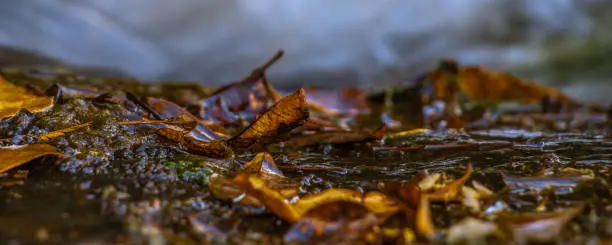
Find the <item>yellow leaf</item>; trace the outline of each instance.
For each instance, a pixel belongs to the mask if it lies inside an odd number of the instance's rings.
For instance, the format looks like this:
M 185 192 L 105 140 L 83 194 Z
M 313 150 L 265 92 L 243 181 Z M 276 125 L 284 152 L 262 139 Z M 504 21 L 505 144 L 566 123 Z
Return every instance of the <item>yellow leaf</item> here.
M 268 188 L 265 181 L 253 175 L 245 174 L 240 174 L 234 179 L 237 184 L 248 193 L 248 195 L 252 196 L 259 200 L 263 205 L 279 217 L 287 222 L 294 223 L 300 219 L 300 215 L 291 205 L 282 194 L 274 190 Z
M 52 146 L 44 144 L 32 144 L 34 145 L 16 146 L 4 147 L 0 147 L 0 173 L 2 173 L 26 163 L 37 158 L 48 155 L 52 155 L 63 156 L 63 154 L 58 152 L 56 148 Z
M 4 78 L 0 77 L 0 119 L 10 117 L 18 113 L 22 109 L 24 109 L 34 113 L 41 112 L 49 109 L 52 107 L 54 98 L 46 96 L 40 96 L 24 87 L 17 86 L 8 82 Z

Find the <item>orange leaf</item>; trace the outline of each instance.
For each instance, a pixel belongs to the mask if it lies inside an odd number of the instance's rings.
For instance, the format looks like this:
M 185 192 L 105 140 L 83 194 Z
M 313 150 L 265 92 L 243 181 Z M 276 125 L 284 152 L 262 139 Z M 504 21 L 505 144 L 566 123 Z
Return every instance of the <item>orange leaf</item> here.
M 268 188 L 265 181 L 253 175 L 245 174 L 240 174 L 233 180 L 249 195 L 254 197 L 264 204 L 264 206 L 274 213 L 280 218 L 288 222 L 293 223 L 300 219 L 300 215 L 289 203 L 284 196 L 278 192 Z
M 50 109 L 53 105 L 54 97 L 41 96 L 30 90 L 24 87 L 17 86 L 5 80 L 4 78 L 0 77 L 0 120 L 17 114 L 20 110 L 24 109 L 33 113 L 43 112 Z
M 267 110 L 239 134 L 228 141 L 229 144 L 235 147 L 246 148 L 256 143 L 263 145 L 276 142 L 283 140 L 283 136 L 287 134 L 293 129 L 303 124 L 310 114 L 305 106 L 304 90 L 300 89 L 292 94 L 283 98 L 273 106 Z
M 3 173 L 9 170 L 17 167 L 37 158 L 44 156 L 50 155 L 63 156 L 63 154 L 58 152 L 56 148 L 52 146 L 44 144 L 32 144 L 32 145 L 1 147 L 0 148 L 0 173 Z

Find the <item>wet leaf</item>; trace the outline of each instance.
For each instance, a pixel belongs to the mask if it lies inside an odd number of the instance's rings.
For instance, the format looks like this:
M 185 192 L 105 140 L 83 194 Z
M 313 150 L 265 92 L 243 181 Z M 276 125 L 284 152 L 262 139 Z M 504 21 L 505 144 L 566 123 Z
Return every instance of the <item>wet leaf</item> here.
M 71 127 L 70 128 L 62 129 L 47 133 L 38 136 L 38 137 L 43 140 L 50 140 L 67 134 L 90 126 L 92 125 L 91 121 L 86 123 L 82 124 Z
M 42 112 L 50 109 L 53 105 L 54 97 L 43 96 L 39 95 L 33 91 L 29 90 L 28 88 L 17 86 L 5 80 L 4 78 L 0 77 L 0 120 L 14 115 L 23 109 L 35 113 Z
M 331 89 L 327 89 L 312 87 L 305 87 L 307 105 L 313 111 L 329 117 L 345 117 L 361 115 L 366 115 L 371 112 L 366 95 L 362 90 L 355 88 Z
M 308 110 L 305 106 L 304 90 L 300 89 L 292 94 L 285 97 L 279 101 L 273 106 L 264 112 L 255 121 L 236 136 L 227 142 L 232 146 L 240 148 L 246 148 L 254 144 L 265 145 L 272 143 L 283 141 L 288 133 L 293 129 L 305 123 L 309 116 Z
M 358 203 L 342 201 L 334 201 L 319 204 L 320 205 L 304 214 L 298 222 L 294 224 L 284 236 L 284 242 L 291 244 L 380 244 L 382 236 L 376 228 L 376 217 L 365 207 Z
M 415 222 L 416 231 L 421 235 L 429 239 L 433 238 L 436 230 L 433 223 L 431 211 L 430 202 L 427 196 L 421 194 L 418 204 L 416 213 Z
M 584 177 L 510 177 L 503 174 L 503 180 L 506 185 L 512 193 L 516 193 L 520 192 L 525 193 L 531 193 L 536 194 L 541 192 L 547 189 L 555 189 L 559 193 L 565 193 L 572 192 L 572 188 L 573 188 L 579 184 L 581 180 L 589 179 Z
M 33 145 L 14 146 L 4 147 L 0 147 L 0 173 L 3 173 L 9 170 L 17 167 L 37 158 L 48 155 L 63 156 L 63 154 L 57 151 L 55 147 L 49 145 L 43 144 L 31 144 Z
M 280 218 L 290 223 L 294 223 L 300 218 L 300 214 L 295 210 L 284 196 L 278 192 L 267 187 L 267 183 L 263 180 L 253 175 L 243 173 L 238 175 L 234 180 L 249 196 L 252 196 L 258 200 L 269 210 L 275 214 Z
M 276 192 L 281 195 L 283 199 L 291 198 L 297 195 L 298 188 L 298 184 L 286 178 L 276 165 L 271 155 L 263 152 L 258 154 L 250 161 L 240 168 L 237 172 L 237 174 L 253 175 L 266 183 L 266 188 L 269 188 L 271 192 Z M 236 203 L 247 206 L 262 207 L 264 202 L 259 201 L 259 199 L 245 191 L 237 181 L 233 178 L 227 178 L 218 174 L 215 174 L 210 178 L 209 187 L 212 193 L 219 199 L 228 200 L 232 200 Z
M 101 101 L 106 101 L 116 103 L 122 103 L 128 100 L 122 96 L 112 95 L 94 90 L 85 88 L 73 87 L 67 86 L 60 83 L 55 83 L 54 85 L 48 88 L 45 92 L 48 96 L 54 96 L 55 98 L 54 103 L 63 103 L 69 99 L 73 98 L 77 98 L 94 99 Z
M 294 207 L 297 213 L 301 216 L 308 212 L 310 210 L 318 207 L 326 203 L 335 202 L 345 202 L 362 203 L 363 197 L 363 193 L 348 189 L 343 189 L 333 188 L 331 189 L 327 189 L 321 192 L 304 197 L 295 202 Z
M 470 177 L 472 172 L 472 168 L 471 164 L 468 164 L 465 171 L 464 175 L 457 179 L 449 183 L 444 187 L 426 191 L 422 194 L 426 195 L 429 200 L 434 201 L 447 202 L 457 200 L 458 195 L 465 183 Z
M 157 98 L 146 97 L 141 100 L 145 103 L 155 112 L 159 115 L 160 119 L 167 119 L 171 118 L 178 121 L 191 122 L 191 121 L 195 122 L 199 121 L 198 118 L 193 115 L 188 111 L 184 108 L 176 104 L 169 101 Z
M 499 224 L 499 226 L 507 230 L 513 237 L 515 241 L 522 244 L 527 242 L 538 243 L 543 243 L 552 242 L 559 238 L 567 225 L 572 219 L 582 212 L 585 206 L 581 204 L 575 207 L 552 212 L 536 213 L 499 213 L 495 221 Z
M 260 113 L 274 105 L 281 97 L 270 85 L 267 80 L 264 73 L 275 62 L 282 57 L 284 52 L 280 51 L 272 57 L 265 64 L 260 67 L 253 70 L 251 74 L 239 82 L 227 85 L 219 89 L 210 96 L 205 99 L 198 102 L 200 110 L 200 118 L 204 121 L 211 122 L 215 124 L 227 126 L 234 126 L 241 121 L 248 123 L 252 122 Z
M 492 102 L 515 101 L 525 103 L 539 103 L 545 97 L 555 98 L 560 101 L 570 101 L 569 96 L 553 88 L 538 84 L 524 81 L 512 75 L 498 72 L 490 71 L 482 67 L 467 66 L 463 67 L 459 67 L 455 61 L 446 60 L 441 62 L 438 70 L 431 72 L 425 80 L 434 82 L 434 93 L 436 98 L 448 98 L 454 89 L 453 86 L 457 86 L 457 89 L 467 96 L 470 101 Z
M 451 244 L 490 244 L 491 240 L 495 242 L 494 244 L 502 244 L 507 239 L 496 224 L 492 222 L 479 220 L 468 216 L 450 227 L 448 231 L 448 235 L 446 238 L 446 243 Z

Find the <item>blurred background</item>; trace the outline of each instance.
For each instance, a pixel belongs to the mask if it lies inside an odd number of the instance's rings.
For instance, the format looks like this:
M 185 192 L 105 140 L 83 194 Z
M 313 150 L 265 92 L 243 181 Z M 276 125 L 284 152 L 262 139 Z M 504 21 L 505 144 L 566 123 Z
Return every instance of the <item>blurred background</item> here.
M 612 85 L 610 81 L 612 73 L 612 14 L 612 1 L 601 0 L 362 0 L 309 1 L 305 0 L 280 1 L 274 0 L 175 1 L 159 0 L 36 0 L 18 1 L 4 0 L 0 9 L 0 66 L 27 66 L 70 67 L 84 73 L 99 75 L 125 75 L 147 80 L 188 80 L 210 85 L 217 85 L 240 79 L 280 48 L 286 51 L 285 57 L 269 71 L 270 80 L 278 87 L 293 87 L 308 84 L 332 86 L 355 85 L 369 90 L 395 85 L 400 77 L 410 77 L 432 68 L 443 57 L 455 58 L 463 64 L 479 64 L 541 82 L 555 85 L 578 99 L 612 103 Z

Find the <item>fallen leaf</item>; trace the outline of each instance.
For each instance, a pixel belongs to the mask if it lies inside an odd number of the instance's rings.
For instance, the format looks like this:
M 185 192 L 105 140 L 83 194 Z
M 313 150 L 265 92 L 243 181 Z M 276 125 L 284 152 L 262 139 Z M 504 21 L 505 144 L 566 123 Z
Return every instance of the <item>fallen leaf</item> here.
M 436 230 L 432 220 L 430 202 L 427 196 L 421 195 L 418 204 L 416 213 L 415 222 L 416 231 L 421 235 L 428 239 L 433 238 Z
M 264 73 L 275 62 L 282 57 L 283 52 L 279 51 L 262 66 L 253 70 L 251 74 L 239 82 L 227 85 L 219 89 L 210 96 L 198 102 L 201 119 L 218 125 L 231 126 L 241 121 L 249 123 L 256 119 L 257 115 L 276 103 L 281 97 L 270 85 L 267 80 Z
M 506 238 L 502 232 L 496 224 L 492 222 L 479 220 L 471 217 L 468 217 L 451 226 L 447 233 L 446 242 L 448 244 L 491 244 L 491 241 L 496 241 L 492 244 L 501 244 L 506 241 Z
M 563 231 L 569 222 L 584 210 L 584 203 L 575 207 L 557 211 L 551 212 L 523 213 L 507 213 L 509 212 L 498 213 L 495 222 L 501 227 L 509 232 L 518 244 L 524 244 L 528 242 L 535 243 L 545 243 L 552 242 L 561 236 Z
M 68 133 L 74 132 L 81 129 L 91 126 L 92 124 L 91 122 L 87 122 L 79 125 L 74 126 L 69 128 L 63 129 L 58 130 L 43 134 L 36 136 L 43 140 L 49 140 L 62 136 L 66 135 Z
M 156 112 L 160 119 L 167 119 L 171 118 L 178 121 L 191 122 L 191 121 L 195 122 L 199 121 L 197 117 L 192 114 L 184 108 L 176 104 L 166 100 L 157 98 L 150 97 L 146 97 L 141 100 L 145 103 L 150 107 L 150 109 Z
M 270 108 L 262 113 L 254 122 L 237 135 L 228 141 L 231 146 L 243 149 L 255 144 L 265 145 L 276 142 L 283 141 L 288 133 L 293 129 L 305 123 L 309 116 L 308 110 L 305 106 L 304 90 L 300 89 L 293 93 L 283 98 Z
M 528 193 L 537 194 L 547 189 L 555 189 L 557 193 L 569 192 L 581 182 L 579 181 L 589 179 L 584 177 L 513 177 L 502 175 L 503 181 L 512 193 Z
M 265 181 L 253 175 L 245 174 L 243 173 L 236 176 L 234 180 L 247 194 L 257 199 L 269 210 L 275 214 L 280 218 L 290 223 L 294 223 L 298 221 L 300 217 L 300 215 L 291 205 L 286 198 L 277 191 L 269 189 Z
M 243 174 L 252 175 L 260 179 L 266 183 L 266 188 L 270 189 L 270 191 L 279 193 L 285 199 L 291 198 L 297 195 L 298 189 L 298 184 L 286 178 L 276 165 L 272 157 L 269 153 L 262 152 L 258 154 L 250 161 L 236 171 L 238 175 Z M 239 183 L 233 178 L 227 178 L 218 174 L 214 174 L 210 177 L 209 188 L 216 198 L 224 200 L 231 200 L 241 205 L 257 207 L 262 207 L 265 205 L 259 199 L 251 195 L 243 189 Z
M 362 90 L 355 88 L 331 89 L 326 89 L 314 87 L 305 87 L 307 105 L 311 111 L 316 112 L 329 117 L 347 117 L 370 114 L 371 110 L 368 103 L 366 95 Z
M 449 183 L 444 187 L 431 190 L 427 191 L 422 194 L 427 196 L 428 200 L 434 201 L 447 202 L 457 200 L 458 195 L 465 183 L 470 177 L 472 172 L 472 168 L 471 164 L 467 164 L 466 170 L 463 176 Z
M 73 87 L 67 86 L 60 83 L 55 83 L 54 85 L 48 88 L 45 92 L 48 96 L 54 96 L 54 103 L 62 103 L 72 98 L 97 99 L 101 101 L 109 101 L 115 103 L 122 103 L 128 100 L 122 96 L 113 95 L 85 88 Z
M 296 201 L 293 206 L 297 213 L 301 216 L 308 212 L 310 210 L 326 203 L 335 202 L 345 202 L 362 203 L 363 197 L 363 193 L 354 190 L 348 189 L 335 188 L 331 188 L 318 193 L 306 196 Z
M 539 103 L 543 98 L 548 97 L 555 98 L 560 101 L 567 102 L 572 101 L 567 95 L 553 88 L 538 84 L 524 81 L 514 76 L 507 74 L 488 70 L 483 67 L 475 66 L 470 66 L 460 67 L 455 61 L 449 60 L 441 61 L 438 69 L 429 73 L 425 80 L 434 84 L 434 97 L 447 102 L 449 96 L 452 96 L 453 90 L 458 89 L 461 93 L 465 94 L 470 101 L 487 102 L 494 102 L 514 101 L 524 103 Z
M 365 207 L 358 203 L 342 201 L 334 201 L 321 204 L 315 208 L 311 209 L 300 218 L 287 232 L 284 237 L 284 241 L 289 244 L 380 244 L 383 237 L 377 228 L 377 221 L 375 216 Z
M 42 112 L 50 109 L 53 105 L 54 97 L 42 96 L 24 87 L 17 86 L 5 80 L 4 78 L 0 77 L 0 120 L 17 114 L 20 110 L 24 109 L 30 112 L 35 113 Z
M 4 147 L 0 147 L 0 173 L 3 173 L 9 170 L 17 167 L 37 158 L 48 155 L 63 156 L 63 154 L 57 151 L 55 147 L 49 145 L 43 144 L 31 144 L 33 145 L 14 146 Z

